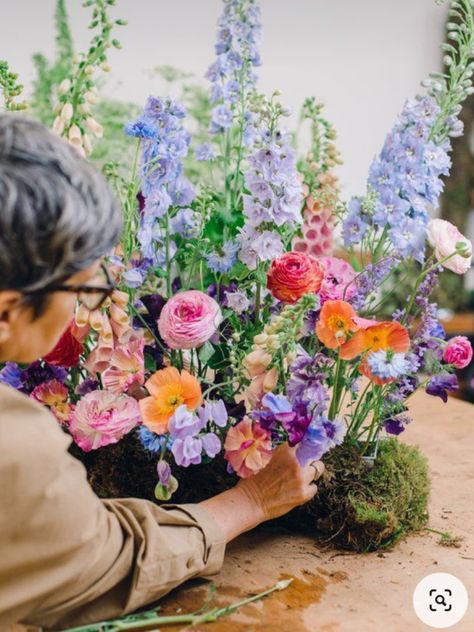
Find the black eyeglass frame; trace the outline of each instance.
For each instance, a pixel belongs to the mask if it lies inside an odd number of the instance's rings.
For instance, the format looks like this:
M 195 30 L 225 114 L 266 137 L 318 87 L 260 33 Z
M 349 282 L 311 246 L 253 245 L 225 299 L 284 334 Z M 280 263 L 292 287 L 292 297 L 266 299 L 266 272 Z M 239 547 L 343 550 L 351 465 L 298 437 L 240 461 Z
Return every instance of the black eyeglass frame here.
M 107 285 L 101 286 L 82 285 L 60 284 L 51 284 L 39 289 L 23 292 L 25 298 L 57 292 L 66 292 L 79 294 L 83 293 L 88 294 L 103 294 L 102 298 L 95 309 L 99 309 L 103 304 L 112 294 L 116 288 L 116 286 L 112 279 L 109 271 L 103 262 L 100 267 L 107 281 Z

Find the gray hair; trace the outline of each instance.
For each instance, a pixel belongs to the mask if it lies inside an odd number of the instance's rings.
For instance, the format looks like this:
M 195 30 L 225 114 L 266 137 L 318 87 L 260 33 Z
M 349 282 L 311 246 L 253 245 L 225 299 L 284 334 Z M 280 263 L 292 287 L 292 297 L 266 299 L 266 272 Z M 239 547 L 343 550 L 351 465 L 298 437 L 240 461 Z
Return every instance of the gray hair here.
M 122 213 L 103 176 L 72 147 L 38 123 L 15 114 L 0 115 L 0 289 L 37 290 L 64 279 L 87 267 L 110 250 L 118 241 L 122 228 Z

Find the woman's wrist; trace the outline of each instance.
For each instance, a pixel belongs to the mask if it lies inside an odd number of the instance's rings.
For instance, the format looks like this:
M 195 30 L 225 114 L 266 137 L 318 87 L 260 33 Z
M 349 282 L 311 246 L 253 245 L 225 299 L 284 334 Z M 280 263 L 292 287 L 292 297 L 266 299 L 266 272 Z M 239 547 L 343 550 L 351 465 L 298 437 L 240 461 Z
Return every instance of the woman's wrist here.
M 212 516 L 223 532 L 225 537 L 227 543 L 242 533 L 255 527 L 266 519 L 262 508 L 251 488 L 245 480 L 241 480 L 235 487 L 204 501 L 200 503 Z

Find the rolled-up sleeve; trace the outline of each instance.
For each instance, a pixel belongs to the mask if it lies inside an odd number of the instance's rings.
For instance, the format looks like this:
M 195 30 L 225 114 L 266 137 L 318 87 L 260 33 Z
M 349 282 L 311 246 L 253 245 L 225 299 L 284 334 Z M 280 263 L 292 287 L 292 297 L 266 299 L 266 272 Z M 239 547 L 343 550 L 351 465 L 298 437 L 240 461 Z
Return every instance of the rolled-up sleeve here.
M 224 537 L 211 515 L 200 505 L 187 505 L 159 507 L 150 502 L 137 499 L 100 500 L 89 486 L 83 466 L 67 453 L 68 439 L 48 414 L 27 400 L 20 403 L 16 400 L 10 412 L 24 428 L 21 437 L 18 428 L 5 422 L 8 412 L 3 405 L 0 417 L 0 458 L 2 515 L 0 519 L 0 625 L 20 621 L 58 630 L 62 628 L 86 624 L 123 615 L 153 602 L 187 579 L 216 573 L 222 565 L 225 547 Z M 18 420 L 18 413 L 22 414 L 23 422 Z

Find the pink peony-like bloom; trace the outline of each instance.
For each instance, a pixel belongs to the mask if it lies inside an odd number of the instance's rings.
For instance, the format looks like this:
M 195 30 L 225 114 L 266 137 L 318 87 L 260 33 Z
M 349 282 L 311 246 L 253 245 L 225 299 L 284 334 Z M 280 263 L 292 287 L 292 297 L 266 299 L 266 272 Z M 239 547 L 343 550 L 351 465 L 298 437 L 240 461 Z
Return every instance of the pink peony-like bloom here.
M 104 386 L 107 390 L 117 393 L 125 392 L 134 384 L 143 385 L 145 380 L 144 375 L 144 339 L 140 338 L 132 341 L 125 345 L 116 348 L 112 354 L 110 360 L 110 367 L 103 374 L 102 378 Z
M 161 313 L 158 322 L 158 328 L 161 336 L 168 346 L 173 349 L 190 349 L 200 347 L 213 336 L 222 321 L 222 314 L 218 303 L 208 295 L 196 290 L 191 290 L 177 294 L 168 300 Z
M 246 416 L 242 421 L 229 429 L 226 438 L 224 446 L 225 450 L 225 458 L 230 464 L 239 477 L 243 478 L 247 478 L 255 474 L 266 466 L 270 460 L 272 455 L 271 437 L 270 432 L 262 428 L 257 422 L 254 422 Z
M 117 443 L 121 438 L 135 427 L 141 423 L 140 409 L 137 401 L 126 395 L 97 390 L 85 395 L 77 404 L 71 418 L 69 429 L 76 443 L 86 452 L 111 444 Z
M 473 350 L 470 341 L 464 336 L 456 336 L 449 340 L 444 350 L 443 359 L 446 363 L 451 364 L 458 369 L 463 369 L 469 365 L 473 357 Z
M 429 244 L 434 248 L 436 257 L 442 264 L 446 268 L 458 274 L 464 274 L 470 269 L 472 260 L 472 243 L 452 224 L 446 220 L 438 219 L 434 219 L 429 222 L 427 229 L 427 236 Z M 441 262 L 445 257 L 451 257 L 445 261 Z M 453 255 L 457 250 L 460 254 Z
M 356 276 L 356 273 L 350 264 L 342 259 L 335 257 L 319 257 L 318 260 L 324 265 L 324 277 L 321 285 L 320 294 L 322 301 L 331 300 L 344 300 L 349 301 L 355 294 L 357 290 L 356 284 L 353 282 Z

